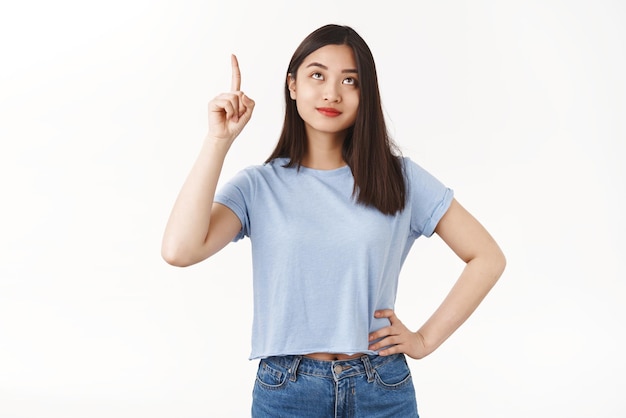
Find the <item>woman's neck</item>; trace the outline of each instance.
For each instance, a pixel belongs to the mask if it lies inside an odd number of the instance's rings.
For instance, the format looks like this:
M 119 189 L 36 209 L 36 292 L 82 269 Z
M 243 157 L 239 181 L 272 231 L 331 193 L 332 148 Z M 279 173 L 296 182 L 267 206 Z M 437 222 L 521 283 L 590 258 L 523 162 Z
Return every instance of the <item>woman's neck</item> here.
M 308 135 L 307 142 L 307 150 L 304 155 L 302 161 L 302 166 L 315 169 L 324 170 L 330 170 L 339 168 L 345 166 L 346 162 L 343 157 L 342 146 L 345 135 L 340 136 L 335 134 L 323 135 L 319 134 L 312 137 Z

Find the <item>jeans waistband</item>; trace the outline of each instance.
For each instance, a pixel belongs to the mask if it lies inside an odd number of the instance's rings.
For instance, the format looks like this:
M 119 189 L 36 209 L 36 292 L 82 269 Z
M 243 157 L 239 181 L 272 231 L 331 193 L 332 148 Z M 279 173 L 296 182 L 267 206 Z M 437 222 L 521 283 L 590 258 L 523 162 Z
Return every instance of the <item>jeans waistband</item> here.
M 364 354 L 361 357 L 347 360 L 323 361 L 310 358 L 300 355 L 290 355 L 269 357 L 264 359 L 266 362 L 275 364 L 288 371 L 291 380 L 295 381 L 297 375 L 304 374 L 319 377 L 324 377 L 337 380 L 344 378 L 362 375 L 366 375 L 370 382 L 374 380 L 374 370 L 391 361 L 397 360 L 399 356 L 403 358 L 403 354 L 396 354 L 388 356 L 370 355 Z

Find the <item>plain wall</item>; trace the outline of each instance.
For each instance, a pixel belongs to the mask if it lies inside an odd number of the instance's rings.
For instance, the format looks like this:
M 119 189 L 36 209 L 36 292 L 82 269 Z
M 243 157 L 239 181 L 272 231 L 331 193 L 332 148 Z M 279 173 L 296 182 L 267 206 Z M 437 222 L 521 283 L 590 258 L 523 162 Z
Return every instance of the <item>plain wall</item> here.
M 257 102 L 253 118 L 227 156 L 221 182 L 248 165 L 261 163 L 273 148 L 282 123 L 284 71 L 294 49 L 308 33 L 325 23 L 350 24 L 365 38 L 374 53 L 388 125 L 401 150 L 456 191 L 456 198 L 482 222 L 502 246 L 509 262 L 503 277 L 475 313 L 434 355 L 411 363 L 421 416 L 427 417 L 622 417 L 626 414 L 624 342 L 624 185 L 623 147 L 626 136 L 626 6 L 618 1 L 492 1 L 400 2 L 326 1 L 311 2 L 115 1 L 95 3 L 59 0 L 4 4 L 0 13 L 0 294 L 0 416 L 4 418 L 143 417 L 248 417 L 256 363 L 248 361 L 252 313 L 249 240 L 233 244 L 208 261 L 183 269 L 168 266 L 160 257 L 160 241 L 172 204 L 198 152 L 207 127 L 207 102 L 230 87 L 230 52 L 239 55 L 243 90 Z M 416 330 L 439 304 L 463 267 L 438 237 L 417 241 L 402 273 L 396 312 L 407 325 Z

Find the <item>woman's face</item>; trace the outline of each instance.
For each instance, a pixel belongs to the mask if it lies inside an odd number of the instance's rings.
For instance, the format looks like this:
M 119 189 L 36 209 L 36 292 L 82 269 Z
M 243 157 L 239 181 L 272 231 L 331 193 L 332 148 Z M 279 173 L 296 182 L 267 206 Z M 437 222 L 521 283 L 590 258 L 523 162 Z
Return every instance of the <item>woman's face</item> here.
M 328 45 L 318 49 L 306 57 L 297 71 L 295 79 L 290 75 L 287 80 L 291 97 L 295 101 L 299 114 L 304 121 L 308 138 L 321 134 L 345 135 L 346 130 L 352 126 L 355 122 L 359 104 L 359 86 L 356 61 L 352 49 L 346 45 Z

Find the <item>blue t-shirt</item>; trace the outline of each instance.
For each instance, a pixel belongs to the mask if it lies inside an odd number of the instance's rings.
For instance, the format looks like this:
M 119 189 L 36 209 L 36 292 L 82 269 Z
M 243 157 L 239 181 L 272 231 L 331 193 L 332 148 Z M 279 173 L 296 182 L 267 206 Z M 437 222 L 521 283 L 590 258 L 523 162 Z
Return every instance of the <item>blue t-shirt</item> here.
M 415 239 L 421 236 L 431 236 L 437 224 L 452 202 L 453 192 L 434 177 L 407 157 L 402 157 L 408 193 L 405 209 L 395 215 L 385 215 L 375 208 L 357 204 L 353 195 L 354 180 L 349 166 L 333 170 L 317 170 L 304 167 L 286 168 L 287 159 L 276 159 L 267 164 L 245 168 L 219 189 L 214 201 L 229 207 L 240 219 L 242 228 L 235 241 L 247 236 L 251 239 L 254 307 L 251 359 L 279 355 L 302 354 L 318 352 L 376 354 L 369 350 L 368 334 L 389 324 L 388 319 L 374 319 L 374 312 L 379 309 L 394 309 L 400 269 Z

